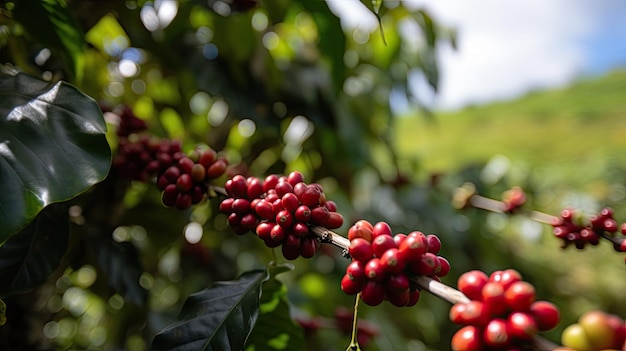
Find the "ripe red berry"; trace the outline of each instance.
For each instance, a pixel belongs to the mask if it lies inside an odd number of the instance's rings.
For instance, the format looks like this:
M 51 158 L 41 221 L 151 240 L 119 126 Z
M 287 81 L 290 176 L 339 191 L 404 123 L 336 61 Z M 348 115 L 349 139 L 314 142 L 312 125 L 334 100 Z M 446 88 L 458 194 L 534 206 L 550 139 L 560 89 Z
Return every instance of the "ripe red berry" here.
M 484 326 L 489 322 L 490 318 L 490 312 L 488 308 L 484 303 L 480 301 L 475 301 L 473 300 L 465 304 L 465 308 L 461 313 L 461 318 L 464 322 L 464 324 L 479 326 Z
M 292 230 L 293 234 L 299 237 L 305 237 L 309 234 L 309 229 L 307 225 L 301 222 L 297 222 L 293 224 Z
M 362 281 L 355 280 L 351 278 L 348 274 L 345 274 L 341 281 L 341 288 L 343 292 L 349 295 L 354 295 L 358 293 L 362 289 L 363 285 Z
M 226 159 L 220 158 L 207 168 L 206 175 L 208 179 L 213 179 L 217 178 L 221 176 L 225 173 L 228 163 Z
M 304 181 L 304 178 L 302 173 L 298 171 L 292 171 L 287 177 L 287 182 L 288 182 L 293 186 L 297 185 L 296 184 Z
M 441 242 L 438 236 L 437 236 L 433 234 L 426 235 L 426 237 L 428 245 L 428 252 L 430 252 L 434 254 L 438 254 L 441 248 Z
M 509 315 L 507 320 L 508 328 L 512 336 L 519 339 L 529 339 L 533 337 L 537 334 L 538 330 L 536 323 L 532 316 L 530 314 L 522 312 L 514 312 Z
M 403 271 L 406 265 L 406 263 L 398 258 L 398 249 L 394 247 L 388 249 L 380 256 L 380 260 L 381 264 L 386 271 L 391 274 L 395 274 L 399 273 Z M 382 237 L 377 237 L 375 243 L 378 238 Z M 371 245 L 374 247 L 374 244 Z
M 531 304 L 535 301 L 535 288 L 530 283 L 523 281 L 517 281 L 509 286 L 505 291 L 504 295 L 506 304 L 514 311 L 525 311 L 530 308 Z
M 311 221 L 312 223 L 317 225 L 324 226 L 326 223 L 330 214 L 330 213 L 327 208 L 326 208 L 322 206 L 314 207 L 311 211 Z
M 279 197 L 281 197 L 288 193 L 292 193 L 293 191 L 293 186 L 286 181 L 279 181 L 275 188 L 276 192 Z
M 502 285 L 505 290 L 512 284 L 522 280 L 522 277 L 520 273 L 513 269 L 507 269 L 502 271 L 497 271 L 492 274 L 492 279 L 489 280 L 492 281 L 498 282 Z
M 212 165 L 216 159 L 218 157 L 217 156 L 216 152 L 212 149 L 208 149 L 203 151 L 198 159 L 198 163 L 202 165 L 205 169 Z
M 492 282 L 487 282 L 483 287 L 481 292 L 482 296 L 481 300 L 487 305 L 491 312 L 495 315 L 503 314 L 507 311 L 508 307 L 505 302 L 504 291 L 503 287 L 500 283 Z
M 278 243 L 283 243 L 286 237 L 287 233 L 285 229 L 281 226 L 279 224 L 275 224 L 272 228 L 270 235 L 271 240 Z
M 247 189 L 246 191 L 248 200 L 249 199 L 255 199 L 261 197 L 264 191 L 263 190 L 263 185 L 260 179 L 259 179 L 255 177 L 249 177 L 247 180 Z
M 242 227 L 248 230 L 252 230 L 253 229 L 257 226 L 258 222 L 258 218 L 253 214 L 249 213 L 244 215 L 241 219 L 240 223 Z
M 162 194 L 162 201 L 165 206 L 171 207 L 175 205 L 178 194 L 178 190 L 175 184 L 171 184 L 167 186 L 166 186 Z
M 365 274 L 368 279 L 374 281 L 378 282 L 382 282 L 387 277 L 388 273 L 383 266 L 379 258 L 371 258 L 365 265 Z
M 402 273 L 394 274 L 389 275 L 387 279 L 385 284 L 388 291 L 401 291 L 406 290 L 410 288 L 410 281 L 407 275 Z
M 291 228 L 292 225 L 294 221 L 293 215 L 287 210 L 282 210 L 277 213 L 277 214 L 275 219 L 277 224 L 286 229 Z
M 250 212 L 251 208 L 251 204 L 249 200 L 242 198 L 238 198 L 233 201 L 232 205 L 232 209 L 235 213 L 244 214 Z
M 325 207 L 331 212 L 337 212 L 337 206 L 335 202 L 331 200 L 326 200 L 324 204 Z
M 301 244 L 301 238 L 297 236 L 292 233 L 287 233 L 283 246 L 288 246 L 294 248 L 299 248 Z
M 481 329 L 477 327 L 473 326 L 465 326 L 455 333 L 452 338 L 451 343 L 451 349 L 454 351 L 482 351 L 484 347 L 483 346 L 483 341 Z
M 247 194 L 247 183 L 246 178 L 241 175 L 236 175 L 230 179 L 226 181 L 225 185 L 225 189 L 228 194 L 232 197 L 237 198 L 245 198 Z
M 255 232 L 256 231 L 257 236 L 265 241 L 270 240 L 271 240 L 271 231 L 274 226 L 274 224 L 270 222 L 262 222 L 257 225 Z
M 304 258 L 310 258 L 314 256 L 317 250 L 317 245 L 318 245 L 317 241 L 313 238 L 307 237 L 305 237 L 301 239 L 300 255 Z
M 477 270 L 473 270 L 468 272 L 463 273 L 459 278 L 457 284 L 458 289 L 466 295 L 469 299 L 474 300 L 482 300 L 482 290 L 485 285 L 488 281 L 488 276 L 484 272 Z
M 538 331 L 546 331 L 550 330 L 554 328 L 558 325 L 560 318 L 560 314 L 558 308 L 553 303 L 546 301 L 537 301 L 532 303 L 530 307 L 530 313 L 537 325 Z
M 311 217 L 311 211 L 309 207 L 305 205 L 301 205 L 296 209 L 294 213 L 295 219 L 301 222 L 308 222 Z
M 355 260 L 361 261 L 366 264 L 372 257 L 372 250 L 370 242 L 369 242 L 362 238 L 357 238 L 350 241 L 349 252 L 351 257 Z
M 346 270 L 346 274 L 349 275 L 352 280 L 358 280 L 363 281 L 366 279 L 365 270 L 365 265 L 363 262 L 359 261 L 353 261 L 347 266 Z
M 387 250 L 393 248 L 397 248 L 394 239 L 389 235 L 379 235 L 374 238 L 372 242 L 372 251 L 375 257 L 381 257 Z
M 362 238 L 368 241 L 368 242 L 372 242 L 372 235 L 373 227 L 371 223 L 365 220 L 359 220 L 349 228 L 348 235 L 348 240 L 352 240 L 356 238 Z
M 393 236 L 393 239 L 396 244 L 396 247 L 399 247 L 402 242 L 406 239 L 407 235 L 402 233 L 398 233 Z
M 191 195 L 184 193 L 179 193 L 176 199 L 175 207 L 179 210 L 184 210 L 190 207 L 191 207 L 192 203 Z
M 329 212 L 329 214 L 323 226 L 329 229 L 335 229 L 341 227 L 343 224 L 343 216 L 340 214 L 336 212 Z
M 266 192 L 266 194 L 269 190 L 274 189 L 278 182 L 279 177 L 277 175 L 273 174 L 266 177 L 263 183 L 263 192 Z
M 375 281 L 369 281 L 364 284 L 361 293 L 361 297 L 364 303 L 371 306 L 376 306 L 382 303 L 385 297 L 385 288 L 379 283 Z
M 290 192 L 283 195 L 281 199 L 282 204 L 283 208 L 290 212 L 294 213 L 300 204 L 300 203 L 297 196 L 293 193 Z
M 188 192 L 193 186 L 193 182 L 192 178 L 190 174 L 181 174 L 181 176 L 177 179 L 176 183 L 177 189 L 181 192 Z
M 464 318 L 464 312 L 467 307 L 467 303 L 456 303 L 450 308 L 449 313 L 449 318 L 452 322 L 456 324 L 463 325 L 467 324 L 466 320 Z
M 420 295 L 420 291 L 421 290 L 417 289 L 410 288 L 409 292 L 410 294 L 410 299 L 406 306 L 409 307 L 414 305 L 419 301 Z
M 288 260 L 293 260 L 297 259 L 300 255 L 300 251 L 299 247 L 295 247 L 283 244 L 281 247 L 281 251 L 284 257 Z
M 276 213 L 274 212 L 272 203 L 264 199 L 259 200 L 261 201 L 256 202 L 254 206 L 254 210 L 259 217 L 266 220 L 274 220 L 276 216 Z
M 187 157 L 182 157 L 178 162 L 178 166 L 181 170 L 182 172 L 187 173 L 191 173 L 191 171 L 195 163 L 189 158 Z
M 483 339 L 486 345 L 499 348 L 505 347 L 509 346 L 512 340 L 512 336 L 508 329 L 508 324 L 506 320 L 499 318 L 495 318 L 488 323 L 484 330 L 483 335 Z
M 389 291 L 387 288 L 386 296 L 387 300 L 393 305 L 397 307 L 402 307 L 407 306 L 407 305 L 410 301 L 411 297 L 409 289 L 406 289 L 402 291 Z
M 413 274 L 430 276 L 434 275 L 436 270 L 439 263 L 437 256 L 429 252 L 427 252 L 421 256 L 420 260 L 408 264 L 409 269 Z
M 428 244 L 426 238 L 424 234 L 420 232 L 412 232 L 407 235 L 406 239 L 404 239 L 398 248 L 399 254 L 400 259 L 408 263 L 412 262 L 416 262 L 420 260 L 423 254 L 427 252 L 428 248 Z
M 375 224 L 373 228 L 372 233 L 373 238 L 375 238 L 378 236 L 382 235 L 386 235 L 393 236 L 393 234 L 389 225 L 385 222 L 379 222 Z
M 445 258 L 441 256 L 437 256 L 437 259 L 439 264 L 440 270 L 435 274 L 440 277 L 444 277 L 448 275 L 450 271 L 451 267 L 449 261 Z
M 308 185 L 304 191 L 299 197 L 301 203 L 308 206 L 312 208 L 316 206 L 320 205 L 320 202 L 322 194 L 320 187 L 312 185 Z

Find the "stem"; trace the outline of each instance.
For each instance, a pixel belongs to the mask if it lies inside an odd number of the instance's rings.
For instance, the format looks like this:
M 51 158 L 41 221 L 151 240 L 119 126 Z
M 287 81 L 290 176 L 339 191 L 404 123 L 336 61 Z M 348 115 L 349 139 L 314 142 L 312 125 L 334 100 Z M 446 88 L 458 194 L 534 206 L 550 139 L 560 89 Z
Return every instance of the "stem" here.
M 506 208 L 504 202 L 482 196 L 475 194 L 470 197 L 469 204 L 473 207 L 497 213 L 503 213 L 505 208 Z M 524 213 L 529 216 L 529 218 L 537 222 L 549 225 L 553 225 L 560 218 L 549 214 L 538 211 L 531 210 L 517 209 L 517 211 Z M 604 239 L 610 241 L 615 247 L 619 247 L 622 241 L 626 239 L 617 238 L 613 236 L 602 233 L 595 233 Z
M 355 301 L 353 319 L 351 340 L 349 345 L 346 351 L 360 351 L 360 347 L 358 343 L 357 335 L 358 331 L 358 307 L 361 296 L 361 295 L 360 291 L 356 296 Z

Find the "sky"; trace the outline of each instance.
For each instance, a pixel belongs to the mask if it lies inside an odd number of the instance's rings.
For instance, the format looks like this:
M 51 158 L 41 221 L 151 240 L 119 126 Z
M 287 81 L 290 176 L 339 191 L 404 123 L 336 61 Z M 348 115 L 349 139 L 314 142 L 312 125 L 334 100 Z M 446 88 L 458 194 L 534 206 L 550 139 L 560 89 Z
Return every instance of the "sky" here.
M 426 9 L 440 24 L 454 28 L 458 31 L 458 47 L 455 51 L 448 45 L 442 45 L 438 54 L 441 70 L 440 92 L 430 101 L 435 109 L 452 110 L 471 104 L 480 104 L 518 97 L 532 90 L 560 87 L 580 78 L 604 74 L 618 67 L 626 67 L 626 1 L 620 0 L 506 0 L 406 0 L 407 5 Z M 346 27 L 376 27 L 375 20 L 357 0 L 329 0 L 329 4 L 340 17 Z

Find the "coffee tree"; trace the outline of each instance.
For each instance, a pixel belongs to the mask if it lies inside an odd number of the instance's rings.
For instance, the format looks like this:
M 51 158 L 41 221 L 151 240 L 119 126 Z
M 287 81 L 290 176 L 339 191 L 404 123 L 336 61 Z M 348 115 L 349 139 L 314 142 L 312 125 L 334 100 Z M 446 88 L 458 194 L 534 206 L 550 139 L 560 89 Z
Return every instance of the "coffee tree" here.
M 581 350 L 624 349 L 623 264 L 613 262 L 625 246 L 618 220 L 626 208 L 617 201 L 595 215 L 571 208 L 555 216 L 533 210 L 546 191 L 526 179 L 504 178 L 486 182 L 481 165 L 423 181 L 418 163 L 398 156 L 394 141 L 394 102 L 401 101 L 419 109 L 422 92 L 411 88 L 408 77 L 422 78 L 432 90 L 438 89 L 437 46 L 455 44 L 454 33 L 436 22 L 427 12 L 399 2 L 361 1 L 378 27 L 345 27 L 329 3 L 318 1 L 55 1 L 22 0 L 2 3 L 0 10 L 0 55 L 2 62 L 0 113 L 1 230 L 0 235 L 0 342 L 3 349 L 253 350 L 404 349 L 501 350 L 557 350 L 572 347 Z M 540 222 L 548 227 L 541 240 L 531 241 L 512 236 L 507 221 Z M 581 249 L 594 244 L 611 253 L 596 263 L 592 250 L 559 252 L 558 242 Z M 505 191 L 502 201 L 491 199 Z

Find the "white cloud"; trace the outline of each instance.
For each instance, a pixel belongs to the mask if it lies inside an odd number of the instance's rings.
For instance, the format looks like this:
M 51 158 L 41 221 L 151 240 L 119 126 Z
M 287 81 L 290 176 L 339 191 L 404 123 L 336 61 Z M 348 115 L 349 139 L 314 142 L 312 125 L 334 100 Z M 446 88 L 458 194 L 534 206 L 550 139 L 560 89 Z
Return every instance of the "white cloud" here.
M 580 74 L 584 67 L 586 54 L 580 42 L 592 33 L 598 19 L 597 11 L 589 11 L 589 7 L 598 5 L 587 2 L 564 0 L 541 1 L 537 0 L 519 1 L 472 0 L 425 0 L 417 3 L 431 12 L 434 18 L 443 24 L 458 28 L 459 34 L 457 52 L 447 47 L 440 51 L 441 77 L 440 93 L 436 105 L 442 108 L 457 108 L 470 103 L 479 103 L 514 97 L 533 88 L 558 86 L 569 82 Z
M 592 58 L 598 58 L 598 53 L 592 53 L 590 42 L 601 40 L 608 32 L 626 28 L 618 13 L 626 13 L 626 3 L 621 0 L 525 0 L 406 0 L 405 5 L 425 8 L 439 24 L 458 29 L 458 49 L 453 51 L 449 45 L 441 46 L 439 54 L 441 77 L 439 94 L 435 100 L 434 108 L 453 109 L 470 104 L 477 104 L 516 97 L 532 89 L 553 87 L 565 85 L 586 72 L 591 72 L 597 67 L 590 67 Z M 341 18 L 345 29 L 375 30 L 376 24 L 374 16 L 357 0 L 328 0 L 329 5 Z M 423 97 L 424 82 L 416 81 L 413 85 L 422 91 L 417 93 Z M 425 96 L 425 101 L 430 101 L 430 96 Z

